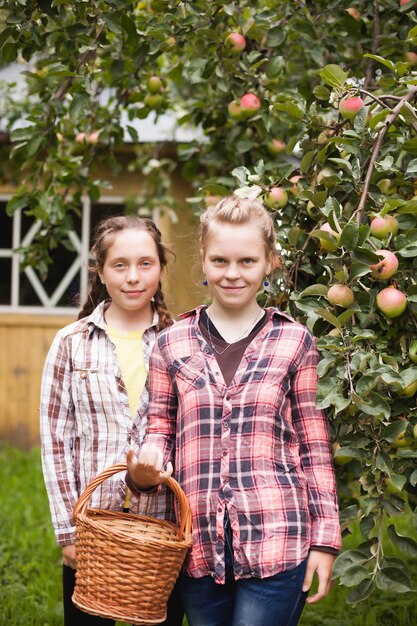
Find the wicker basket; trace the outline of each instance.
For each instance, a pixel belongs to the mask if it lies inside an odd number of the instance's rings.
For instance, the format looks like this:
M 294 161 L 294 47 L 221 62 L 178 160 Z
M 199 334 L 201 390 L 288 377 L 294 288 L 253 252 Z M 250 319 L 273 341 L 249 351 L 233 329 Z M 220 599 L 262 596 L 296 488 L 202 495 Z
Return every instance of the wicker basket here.
M 77 562 L 75 590 L 72 599 L 77 607 L 90 614 L 136 624 L 156 624 L 165 621 L 167 602 L 188 550 L 192 544 L 191 517 L 188 502 L 182 489 L 173 478 L 167 478 L 166 483 L 179 502 L 180 526 L 163 520 L 126 513 L 87 508 L 88 501 L 95 490 L 102 482 L 114 474 L 127 469 L 126 464 L 117 464 L 106 469 L 90 482 L 74 507 L 74 518 L 76 522 L 76 556 Z

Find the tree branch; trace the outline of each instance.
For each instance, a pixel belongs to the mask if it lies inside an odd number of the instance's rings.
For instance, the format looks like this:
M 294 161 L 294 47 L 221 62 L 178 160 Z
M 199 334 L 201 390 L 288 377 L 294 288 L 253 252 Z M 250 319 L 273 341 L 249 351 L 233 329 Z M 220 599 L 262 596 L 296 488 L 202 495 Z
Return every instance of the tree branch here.
M 403 96 L 396 106 L 386 118 L 383 127 L 379 133 L 373 149 L 365 179 L 363 188 L 357 210 L 355 211 L 357 224 L 360 224 L 362 220 L 364 210 L 370 184 L 376 160 L 381 149 L 385 135 L 390 127 L 395 121 L 400 113 L 403 106 L 406 102 L 410 102 L 417 95 L 417 86 L 415 86 L 404 96 Z

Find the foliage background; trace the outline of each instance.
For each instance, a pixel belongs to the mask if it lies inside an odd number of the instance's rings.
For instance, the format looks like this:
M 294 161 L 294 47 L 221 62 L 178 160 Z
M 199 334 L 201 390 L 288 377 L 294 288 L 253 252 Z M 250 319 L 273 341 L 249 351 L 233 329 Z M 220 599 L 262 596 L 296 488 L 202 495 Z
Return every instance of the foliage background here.
M 393 0 L 316 2 L 281 0 L 229 2 L 154 0 L 135 2 L 121 0 L 80 2 L 17 0 L 0 3 L 5 26 L 0 35 L 2 62 L 26 62 L 27 97 L 16 99 L 9 86 L 3 90 L 2 117 L 13 146 L 1 146 L 0 175 L 18 186 L 7 212 L 23 210 L 43 222 L 38 237 L 25 252 L 25 263 L 34 264 L 43 275 L 47 274 L 50 246 L 71 245 L 68 235 L 83 192 L 95 201 L 107 182 L 96 178 L 97 167 L 104 162 L 117 172 L 117 151 L 125 142 L 127 132 L 137 154 L 129 166 L 146 174 L 147 183 L 142 196 L 131 200 L 131 209 L 143 211 L 158 206 L 173 211 L 168 172 L 177 159 L 194 192 L 189 201 L 197 212 L 216 197 L 237 189 L 239 194 L 266 197 L 271 186 L 283 187 L 289 198 L 284 207 L 273 207 L 283 265 L 269 291 L 260 299 L 283 307 L 314 331 L 322 357 L 319 367 L 319 405 L 328 410 L 335 440 L 344 534 L 356 533 L 355 549 L 346 550 L 336 562 L 335 577 L 351 588 L 345 600 L 354 605 L 375 591 L 407 593 L 416 588 L 403 557 L 417 557 L 415 540 L 417 492 L 416 406 L 417 374 L 415 350 L 417 335 L 417 200 L 414 193 L 417 168 L 417 71 L 417 3 Z M 196 127 L 196 139 L 177 146 L 175 159 L 166 158 L 162 144 L 145 151 L 138 142 L 135 119 L 153 119 L 168 110 L 181 124 Z M 391 285 L 407 296 L 404 314 L 390 319 L 376 307 L 377 293 Z M 249 119 L 235 119 L 228 113 L 228 104 L 248 92 L 260 98 L 260 110 Z M 370 265 L 378 262 L 381 248 L 394 252 L 400 264 L 394 276 L 383 282 L 372 277 Z M 395 215 L 400 229 L 381 238 L 372 235 L 369 224 L 375 215 Z M 347 95 L 360 95 L 366 104 L 352 121 L 344 119 L 338 112 L 339 101 Z M 346 307 L 330 304 L 327 293 L 330 285 L 343 283 L 353 291 L 354 302 Z M 245 35 L 246 48 L 240 55 L 232 55 L 224 40 L 231 30 Z M 152 75 L 160 76 L 164 89 L 151 95 L 147 81 Z M 406 511 L 409 524 L 399 533 L 394 520 Z M 271 139 L 283 140 L 286 150 L 271 154 Z M 327 221 L 334 235 L 319 230 Z

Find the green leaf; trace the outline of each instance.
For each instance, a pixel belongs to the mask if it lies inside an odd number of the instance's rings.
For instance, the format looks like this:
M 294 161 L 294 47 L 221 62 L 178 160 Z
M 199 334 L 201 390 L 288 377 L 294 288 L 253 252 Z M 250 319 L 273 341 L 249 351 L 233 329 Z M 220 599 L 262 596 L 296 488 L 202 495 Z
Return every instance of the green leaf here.
M 391 412 L 390 406 L 386 400 L 376 392 L 371 391 L 366 398 L 366 402 L 363 398 L 360 404 L 360 408 L 365 414 L 371 415 L 375 417 L 389 419 Z
M 213 183 L 205 185 L 203 187 L 199 188 L 199 191 L 209 195 L 214 195 L 225 196 L 229 194 L 230 194 L 230 190 L 223 186 Z
M 372 593 L 374 589 L 374 584 L 371 579 L 367 579 L 361 581 L 356 589 L 349 593 L 346 598 L 346 603 L 354 606 L 359 603 L 367 599 Z
M 413 590 L 409 577 L 403 570 L 393 567 L 385 567 L 377 573 L 375 580 L 377 588 L 384 591 L 389 591 L 393 593 L 405 593 Z
M 267 32 L 266 41 L 268 47 L 279 47 L 285 41 L 286 35 L 286 31 L 281 26 L 277 26 L 272 28 Z
M 381 56 L 368 53 L 362 55 L 367 58 L 370 58 L 382 64 L 388 68 L 392 71 L 395 72 L 395 64 L 391 61 L 382 57 Z
M 359 237 L 359 232 L 358 225 L 352 223 L 348 223 L 345 227 L 342 232 L 340 242 L 341 245 L 349 250 L 353 250 L 357 246 Z
M 320 284 L 313 284 L 315 285 L 311 285 L 302 291 L 299 295 L 300 299 L 301 298 L 308 296 L 326 296 L 329 288 L 328 286 Z
M 327 321 L 335 327 L 342 331 L 342 327 L 339 321 L 336 316 L 334 316 L 331 312 L 326 309 L 320 308 L 319 308 L 315 311 L 318 316 L 319 316 L 323 318 L 323 319 Z
M 367 553 L 363 551 L 356 549 L 350 549 L 345 551 L 338 555 L 334 563 L 332 571 L 332 579 L 338 578 L 346 572 L 350 568 L 358 565 L 362 565 L 368 561 L 369 557 Z
M 322 85 L 316 85 L 314 89 L 313 88 L 313 93 L 317 99 L 325 101 L 328 101 L 330 97 L 331 93 L 329 89 L 328 89 Z
M 69 108 L 69 115 L 73 123 L 76 124 L 85 116 L 87 106 L 90 102 L 90 98 L 88 94 L 84 93 L 75 93 Z
M 407 152 L 414 155 L 417 155 L 417 138 L 413 138 L 404 142 L 402 145 L 402 149 Z
M 266 66 L 266 75 L 268 79 L 273 79 L 280 75 L 282 71 L 285 66 L 285 62 L 282 56 L 277 56 L 270 59 Z
M 362 565 L 353 565 L 342 574 L 340 578 L 340 583 L 347 587 L 355 586 L 365 579 L 369 578 L 369 573 L 366 567 Z
M 370 273 L 371 271 L 369 265 L 364 263 L 358 262 L 353 262 L 350 268 L 349 274 L 350 276 L 350 280 L 352 281 L 355 279 Z
M 396 454 L 397 458 L 413 459 L 417 459 L 417 449 L 398 448 Z
M 108 13 L 102 13 L 102 18 L 106 25 L 108 29 L 112 32 L 116 34 L 120 34 L 122 33 L 122 29 L 119 22 L 114 16 L 114 13 L 113 15 Z
M 286 102 L 282 103 L 274 103 L 274 109 L 288 113 L 291 116 L 297 119 L 302 120 L 304 116 L 304 110 L 299 107 L 298 105 L 292 102 Z
M 393 525 L 388 525 L 388 535 L 393 544 L 401 551 L 408 555 L 409 557 L 413 558 L 417 558 L 417 543 L 411 539 L 402 535 L 399 535 Z
M 368 264 L 368 265 L 377 263 L 381 260 L 379 256 L 374 252 L 367 248 L 362 247 L 358 246 L 352 252 L 352 258 L 356 261 L 363 264 Z
M 383 451 L 379 451 L 376 458 L 375 466 L 379 469 L 385 473 L 389 474 L 391 472 L 392 468 L 392 461 L 390 457 L 387 453 Z
M 323 82 L 332 87 L 343 87 L 347 79 L 348 74 L 342 70 L 342 68 L 337 65 L 333 64 L 329 64 L 323 68 L 320 72 L 320 76 Z

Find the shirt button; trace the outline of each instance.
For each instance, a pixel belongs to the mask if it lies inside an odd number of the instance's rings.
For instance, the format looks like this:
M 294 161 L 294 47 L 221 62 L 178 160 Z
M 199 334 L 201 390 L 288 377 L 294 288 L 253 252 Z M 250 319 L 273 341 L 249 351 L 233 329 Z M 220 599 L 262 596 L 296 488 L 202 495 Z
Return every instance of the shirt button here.
M 227 450 L 224 450 L 222 454 L 223 457 L 227 456 L 228 452 Z
M 223 510 L 221 506 L 218 507 L 218 511 L 220 514 Z
M 80 377 L 82 379 L 86 379 L 88 375 L 87 371 L 83 370 L 82 372 L 81 370 Z

